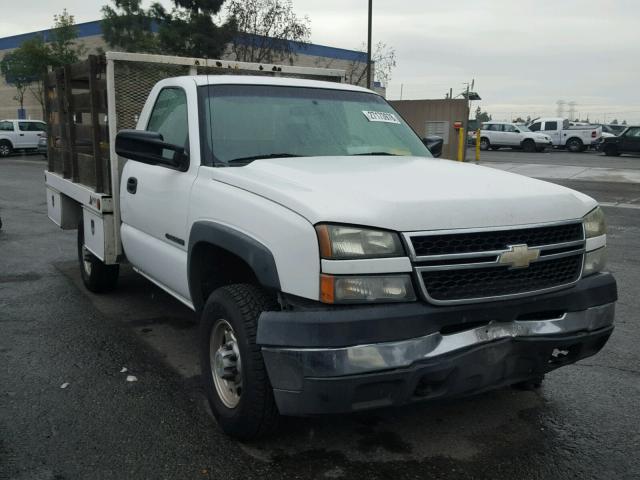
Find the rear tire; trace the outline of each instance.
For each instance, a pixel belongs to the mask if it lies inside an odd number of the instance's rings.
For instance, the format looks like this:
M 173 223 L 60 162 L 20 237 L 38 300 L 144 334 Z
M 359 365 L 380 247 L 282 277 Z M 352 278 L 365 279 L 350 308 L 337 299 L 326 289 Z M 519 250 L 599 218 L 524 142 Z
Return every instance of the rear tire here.
M 522 144 L 523 150 L 526 152 L 531 153 L 536 151 L 536 147 L 534 141 L 530 140 L 525 140 Z
M 207 299 L 200 322 L 200 355 L 202 380 L 211 409 L 219 424 L 225 433 L 241 440 L 249 440 L 265 436 L 277 427 L 279 415 L 260 348 L 256 343 L 257 322 L 261 312 L 277 309 L 277 302 L 261 288 L 247 284 L 233 284 L 216 289 Z
M 567 141 L 566 146 L 566 147 L 570 152 L 575 153 L 583 152 L 585 149 L 583 142 L 578 138 L 572 138 Z
M 489 139 L 485 137 L 482 137 L 480 141 L 480 149 L 484 151 L 488 150 L 489 149 L 491 145 Z
M 107 265 L 89 251 L 86 246 L 84 240 L 84 228 L 83 221 L 80 221 L 78 226 L 77 243 L 78 257 L 81 275 L 84 284 L 87 289 L 95 293 L 102 293 L 110 291 L 116 287 L 119 274 L 119 264 Z
M 13 149 L 12 145 L 9 141 L 5 140 L 1 140 L 3 141 L 0 141 L 0 157 L 6 157 L 10 155 L 12 153 Z

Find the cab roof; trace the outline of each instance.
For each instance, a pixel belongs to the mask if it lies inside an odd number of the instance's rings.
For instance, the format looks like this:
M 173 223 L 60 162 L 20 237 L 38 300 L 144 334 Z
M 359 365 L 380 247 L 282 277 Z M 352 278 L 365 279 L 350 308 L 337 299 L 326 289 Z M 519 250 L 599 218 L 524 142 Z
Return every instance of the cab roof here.
M 190 77 L 195 80 L 197 86 L 212 85 L 226 85 L 230 84 L 241 85 L 262 85 L 285 86 L 328 89 L 352 91 L 377 94 L 377 93 L 362 87 L 344 83 L 286 77 L 274 77 L 255 75 L 198 75 Z

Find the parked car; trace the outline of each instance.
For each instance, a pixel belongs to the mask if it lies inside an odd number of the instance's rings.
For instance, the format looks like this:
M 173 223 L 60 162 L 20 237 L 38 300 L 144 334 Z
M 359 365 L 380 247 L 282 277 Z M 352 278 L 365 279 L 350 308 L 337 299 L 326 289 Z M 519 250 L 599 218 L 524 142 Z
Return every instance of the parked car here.
M 39 138 L 37 149 L 38 153 L 42 154 L 45 158 L 47 157 L 48 147 L 48 143 L 46 135 Z
M 587 150 L 592 144 L 596 146 L 602 134 L 602 128 L 598 126 L 578 126 L 572 127 L 568 119 L 556 117 L 534 119 L 528 127 L 531 131 L 544 133 L 550 137 L 554 146 L 561 148 L 565 148 L 572 152 L 581 152 Z
M 57 147 L 45 175 L 48 216 L 62 228 L 77 229 L 77 259 L 83 283 L 89 291 L 105 292 L 116 287 L 121 262 L 128 261 L 138 272 L 193 310 L 200 319 L 197 343 L 203 390 L 222 430 L 243 440 L 267 433 L 281 415 L 335 414 L 464 396 L 514 384 L 536 387 L 546 373 L 598 353 L 612 333 L 617 295 L 615 278 L 605 270 L 607 236 L 603 212 L 593 198 L 557 185 L 495 169 L 431 158 L 441 139 L 420 139 L 380 94 L 341 82 L 345 71 L 275 65 L 276 78 L 263 65 L 212 60 L 107 52 L 103 61 L 89 60 L 105 69 L 98 74 L 115 80 L 101 87 L 89 62 L 50 74 L 47 89 L 55 101 L 66 72 L 108 96 L 102 111 L 108 118 L 108 155 L 102 155 L 102 131 L 92 131 L 92 148 L 64 170 Z M 166 73 L 168 63 L 189 67 L 190 75 L 147 81 L 150 62 Z M 67 115 L 55 121 L 73 122 L 73 101 Z
M 533 132 L 525 126 L 507 122 L 497 122 L 491 121 L 482 124 L 481 129 L 480 148 L 483 150 L 491 149 L 496 150 L 502 147 L 518 148 L 530 152 L 536 151 L 541 152 L 552 145 L 551 138 L 547 135 Z
M 640 153 L 640 126 L 629 126 L 623 131 L 621 135 L 607 138 L 599 145 L 599 150 L 603 152 L 608 156 L 618 156 L 623 153 Z
M 11 154 L 15 150 L 34 150 L 38 148 L 38 143 L 40 138 L 46 135 L 47 128 L 46 123 L 36 120 L 5 119 L 0 121 L 0 157 L 5 157 Z

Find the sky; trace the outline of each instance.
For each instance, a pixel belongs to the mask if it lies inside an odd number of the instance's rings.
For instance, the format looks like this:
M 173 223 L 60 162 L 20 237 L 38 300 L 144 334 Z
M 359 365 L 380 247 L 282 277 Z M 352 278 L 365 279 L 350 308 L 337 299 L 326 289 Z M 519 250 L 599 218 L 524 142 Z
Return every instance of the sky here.
M 456 95 L 464 89 L 464 83 L 475 79 L 475 89 L 483 99 L 478 103 L 496 119 L 509 120 L 516 117 L 556 115 L 557 101 L 575 102 L 576 117 L 610 123 L 614 118 L 640 124 L 640 0 L 542 0 L 528 1 L 506 0 L 373 0 L 373 42 L 382 41 L 395 49 L 397 64 L 387 88 L 388 99 L 406 99 L 443 98 L 451 87 Z M 367 0 L 293 0 L 296 13 L 311 20 L 311 42 L 355 50 L 367 37 Z M 12 0 L 0 0 L 0 5 L 11 5 L 0 18 L 0 37 L 49 28 L 54 14 L 65 8 L 80 22 L 100 19 L 100 7 L 109 0 L 23 0 L 17 3 Z M 160 0 L 167 6 L 170 0 Z

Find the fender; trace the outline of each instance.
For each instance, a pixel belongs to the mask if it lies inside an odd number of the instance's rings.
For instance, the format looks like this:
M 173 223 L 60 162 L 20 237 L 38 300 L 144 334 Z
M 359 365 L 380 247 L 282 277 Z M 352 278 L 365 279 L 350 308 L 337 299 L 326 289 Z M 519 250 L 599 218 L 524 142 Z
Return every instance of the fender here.
M 209 221 L 199 221 L 194 223 L 190 231 L 188 249 L 188 269 L 189 289 L 192 301 L 196 310 L 200 311 L 204 303 L 201 292 L 195 287 L 195 282 L 192 281 L 192 254 L 195 246 L 203 243 L 219 247 L 232 253 L 243 260 L 253 271 L 261 285 L 269 289 L 280 290 L 280 283 L 275 260 L 270 250 L 263 244 L 241 232 L 224 225 Z

